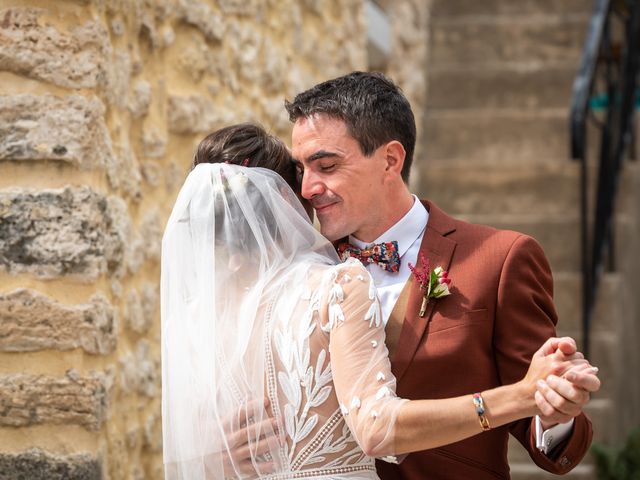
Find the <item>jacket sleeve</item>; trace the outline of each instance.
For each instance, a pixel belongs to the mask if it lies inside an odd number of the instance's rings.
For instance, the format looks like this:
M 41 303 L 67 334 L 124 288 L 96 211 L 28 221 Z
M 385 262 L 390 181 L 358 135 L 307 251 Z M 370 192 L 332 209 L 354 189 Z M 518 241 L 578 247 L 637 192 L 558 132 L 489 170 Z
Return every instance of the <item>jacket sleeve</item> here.
M 528 368 L 532 355 L 549 337 L 556 336 L 557 315 L 553 302 L 553 280 L 549 264 L 541 247 L 534 239 L 525 235 L 519 235 L 512 244 L 506 256 L 500 276 L 496 309 L 496 319 L 494 335 L 494 346 L 498 371 L 502 384 L 510 384 L 523 378 Z M 583 413 L 576 418 L 571 434 L 547 456 L 536 448 L 535 418 L 523 419 L 512 424 L 510 430 L 527 451 L 534 462 L 544 470 L 557 474 L 567 473 L 581 461 L 590 446 L 592 438 L 592 428 L 590 420 Z

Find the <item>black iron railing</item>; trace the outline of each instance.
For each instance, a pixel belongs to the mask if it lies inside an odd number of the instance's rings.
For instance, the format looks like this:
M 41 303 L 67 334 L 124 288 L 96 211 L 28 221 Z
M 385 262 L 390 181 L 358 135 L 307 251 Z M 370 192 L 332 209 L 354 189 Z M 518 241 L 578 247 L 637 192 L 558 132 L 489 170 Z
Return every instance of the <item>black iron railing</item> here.
M 624 161 L 634 153 L 634 112 L 638 95 L 640 52 L 640 0 L 595 0 L 593 16 L 590 23 L 580 68 L 574 82 L 571 109 L 571 151 L 573 159 L 581 162 L 581 220 L 583 285 L 582 290 L 583 321 L 583 350 L 588 354 L 590 343 L 590 328 L 595 302 L 604 268 L 615 269 L 613 217 L 619 182 Z M 600 143 L 597 170 L 595 199 L 590 202 L 589 192 L 591 188 L 589 174 L 587 127 L 589 123 L 593 125 Z

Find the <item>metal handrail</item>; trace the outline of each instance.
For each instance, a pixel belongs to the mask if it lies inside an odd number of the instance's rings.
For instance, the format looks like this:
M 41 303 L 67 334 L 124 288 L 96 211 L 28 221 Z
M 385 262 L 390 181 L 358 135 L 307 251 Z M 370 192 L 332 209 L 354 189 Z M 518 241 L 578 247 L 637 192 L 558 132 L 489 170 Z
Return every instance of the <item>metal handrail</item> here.
M 573 85 L 570 115 L 571 141 L 571 151 L 572 159 L 583 161 L 586 157 L 586 123 L 589 107 L 589 100 L 593 83 L 607 16 L 610 9 L 610 0 L 596 0 L 593 14 L 590 21 L 581 63 Z
M 571 154 L 573 159 L 581 162 L 581 232 L 583 289 L 582 307 L 583 350 L 588 354 L 590 343 L 590 327 L 596 298 L 604 266 L 604 261 L 608 250 L 611 269 L 615 268 L 613 250 L 613 215 L 623 161 L 632 143 L 634 130 L 633 121 L 640 68 L 640 5 L 634 0 L 596 0 L 580 67 L 573 86 L 570 127 L 571 131 Z M 593 227 L 590 228 L 590 213 L 588 201 L 587 123 L 591 112 L 590 100 L 599 70 L 603 66 L 606 85 L 606 120 L 597 126 L 601 129 L 599 166 Z M 613 24 L 621 18 L 625 34 L 622 45 L 614 45 L 612 38 Z

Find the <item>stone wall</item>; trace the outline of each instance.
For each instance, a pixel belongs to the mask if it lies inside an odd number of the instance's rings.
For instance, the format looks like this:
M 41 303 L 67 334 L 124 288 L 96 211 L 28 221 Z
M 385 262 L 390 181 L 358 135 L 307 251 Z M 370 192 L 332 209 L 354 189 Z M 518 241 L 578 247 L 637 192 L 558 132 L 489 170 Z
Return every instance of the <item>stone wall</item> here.
M 321 80 L 367 66 L 365 24 L 361 0 L 58 0 L 27 0 L 0 4 L 0 478 L 42 479 L 162 479 L 160 400 L 159 313 L 159 259 L 162 228 L 187 170 L 195 144 L 207 132 L 231 122 L 256 120 L 287 140 L 291 132 L 282 101 Z
M 396 1 L 386 0 L 381 3 L 389 16 L 392 29 L 392 50 L 385 73 L 391 77 L 402 89 L 412 105 L 416 121 L 418 139 L 414 156 L 414 165 L 424 161 L 424 155 L 422 138 L 427 104 L 427 73 L 429 36 L 428 29 L 432 0 L 416 0 Z M 420 169 L 413 167 L 410 179 L 411 190 L 416 191 L 423 180 L 420 177 Z
M 255 120 L 288 141 L 291 132 L 282 101 L 317 82 L 367 66 L 366 23 L 363 0 L 26 0 L 0 3 L 0 479 L 162 479 L 160 399 L 159 314 L 159 262 L 162 228 L 188 168 L 195 144 L 209 131 L 233 122 Z M 399 82 L 414 105 L 424 104 L 426 3 L 415 0 L 383 3 L 392 24 L 393 48 L 388 73 Z

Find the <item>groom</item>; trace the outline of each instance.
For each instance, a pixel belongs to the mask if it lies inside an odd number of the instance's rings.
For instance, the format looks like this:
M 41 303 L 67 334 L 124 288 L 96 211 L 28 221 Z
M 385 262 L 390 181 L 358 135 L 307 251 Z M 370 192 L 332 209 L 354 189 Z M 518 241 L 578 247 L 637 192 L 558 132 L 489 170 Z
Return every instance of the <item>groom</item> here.
M 420 200 L 410 193 L 407 186 L 415 142 L 415 122 L 411 107 L 397 86 L 381 74 L 355 72 L 320 84 L 300 94 L 285 104 L 293 124 L 292 150 L 301 180 L 301 193 L 314 207 L 324 236 L 335 242 L 340 251 L 363 259 L 377 286 L 386 323 L 387 340 L 399 396 L 411 399 L 445 398 L 485 390 L 522 379 L 532 355 L 547 339 L 554 336 L 557 317 L 552 298 L 552 277 L 545 255 L 536 241 L 519 233 L 466 223 L 452 218 L 428 200 Z M 600 384 L 595 374 L 582 372 L 562 378 L 552 376 L 540 384 L 535 398 L 542 415 L 483 432 L 479 424 L 477 436 L 445 447 L 410 454 L 400 465 L 378 463 L 378 472 L 383 479 L 482 479 L 509 478 L 507 459 L 507 434 L 512 433 L 524 446 L 539 467 L 560 475 L 572 469 L 584 457 L 592 438 L 591 423 L 581 410 Z M 420 253 L 432 268 L 443 267 L 451 280 L 449 296 L 429 300 L 422 315 L 423 293 L 408 264 L 421 266 Z M 560 349 L 569 356 L 577 351 L 572 339 L 554 339 L 546 343 L 547 353 Z M 368 263 L 375 255 L 366 250 L 373 244 L 384 244 L 387 254 Z

